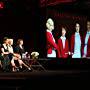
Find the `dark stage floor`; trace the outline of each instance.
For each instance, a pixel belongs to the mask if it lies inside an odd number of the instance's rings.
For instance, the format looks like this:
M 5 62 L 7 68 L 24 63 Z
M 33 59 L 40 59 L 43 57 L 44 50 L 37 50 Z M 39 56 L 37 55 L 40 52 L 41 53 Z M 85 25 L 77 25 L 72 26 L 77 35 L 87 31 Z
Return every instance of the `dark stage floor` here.
M 46 69 L 44 70 L 39 70 L 39 69 L 31 71 L 32 72 L 28 71 L 25 70 L 21 72 L 0 72 L 0 90 L 4 90 L 2 89 L 9 90 L 34 90 L 39 89 L 37 90 L 49 89 L 51 90 L 52 89 L 56 90 L 61 89 L 66 89 L 64 88 L 70 89 L 74 89 L 72 88 L 78 89 L 78 87 L 81 89 L 85 89 L 89 87 L 89 85 L 88 81 L 90 81 L 90 71 L 89 66 L 90 68 L 89 62 L 90 62 L 89 60 L 85 61 L 87 60 L 82 60 L 82 64 L 81 61 L 81 60 L 74 61 L 74 59 L 72 63 L 72 60 L 68 62 L 65 61 L 67 60 L 62 61 L 64 60 L 57 61 L 59 60 L 55 61 L 57 60 L 54 60 L 50 61 L 40 61 L 41 65 Z
M 8 90 L 32 90 L 38 88 L 36 89 L 42 90 L 43 88 L 45 89 L 49 89 L 49 88 L 53 89 L 57 90 L 55 89 L 65 88 L 67 86 L 68 86 L 67 88 L 71 88 L 72 86 L 76 88 L 76 87 L 80 86 L 81 88 L 84 86 L 87 86 L 84 84 L 87 84 L 88 87 L 87 81 L 89 81 L 90 80 L 89 75 L 89 71 L 87 70 L 56 70 L 52 71 L 48 70 L 47 71 L 43 71 L 31 72 L 24 72 L 10 73 L 12 72 L 8 73 L 10 72 L 5 73 L 1 72 L 3 73 L 0 73 L 0 88 Z M 82 87 L 80 85 L 82 84 Z
M 49 77 L 49 78 L 57 76 L 57 77 L 61 76 L 65 76 L 66 77 L 71 75 L 72 76 L 83 76 L 85 73 L 86 75 L 90 72 L 87 70 L 55 70 L 51 71 L 49 70 L 45 70 L 47 71 L 43 71 L 31 72 L 4 72 L 0 73 L 0 79 L 4 80 L 8 79 L 6 80 L 12 79 L 10 80 L 14 79 L 12 80 L 16 79 L 20 79 L 24 80 L 26 79 L 30 79 L 41 78 L 39 79 L 46 77 L 46 78 Z

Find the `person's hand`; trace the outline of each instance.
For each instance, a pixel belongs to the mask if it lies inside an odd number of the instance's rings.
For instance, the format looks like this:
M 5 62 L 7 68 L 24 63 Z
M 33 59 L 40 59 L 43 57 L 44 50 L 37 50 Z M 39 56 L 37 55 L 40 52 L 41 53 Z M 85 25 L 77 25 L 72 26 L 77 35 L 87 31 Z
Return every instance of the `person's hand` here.
M 25 52 L 25 54 L 28 54 L 28 52 Z
M 84 58 L 86 58 L 86 55 L 81 56 Z
M 71 52 L 68 52 L 69 55 L 71 55 Z
M 68 53 L 69 55 L 73 55 L 75 53 L 69 52 Z

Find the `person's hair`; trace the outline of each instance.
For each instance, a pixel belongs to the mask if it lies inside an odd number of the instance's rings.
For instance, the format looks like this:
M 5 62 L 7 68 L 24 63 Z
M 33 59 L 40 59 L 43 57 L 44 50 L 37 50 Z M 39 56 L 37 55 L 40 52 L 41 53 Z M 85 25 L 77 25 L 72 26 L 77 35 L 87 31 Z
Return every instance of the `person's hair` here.
M 64 26 L 62 26 L 61 29 L 64 28 L 67 33 L 67 28 Z
M 3 42 L 4 42 L 8 39 L 10 39 L 8 37 L 4 37 Z
M 18 39 L 17 41 L 17 45 L 18 45 L 21 43 L 19 42 L 24 40 L 22 39 Z
M 11 38 L 9 38 L 9 41 L 13 41 L 13 39 Z
M 79 24 L 80 27 L 80 23 L 76 22 L 75 27 L 77 23 L 78 24 Z

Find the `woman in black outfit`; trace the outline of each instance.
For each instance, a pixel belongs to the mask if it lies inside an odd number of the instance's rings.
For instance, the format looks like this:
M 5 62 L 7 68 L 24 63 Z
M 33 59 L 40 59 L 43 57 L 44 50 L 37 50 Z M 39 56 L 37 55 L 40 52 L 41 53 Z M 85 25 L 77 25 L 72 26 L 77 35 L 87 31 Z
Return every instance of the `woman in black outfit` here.
M 8 66 L 10 65 L 10 61 L 11 61 L 9 57 L 9 53 L 10 54 L 8 50 L 8 38 L 6 36 L 3 41 L 3 43 L 0 48 L 1 49 L 0 56 L 1 61 L 3 70 L 6 71 L 8 70 Z
M 17 44 L 17 46 L 15 48 L 15 53 L 17 53 L 21 55 L 21 58 L 24 53 L 25 55 L 25 50 L 23 44 L 23 40 L 22 39 L 18 39 Z
M 20 56 L 21 54 L 21 59 L 23 59 L 22 55 L 24 54 L 24 55 L 28 53 L 26 52 L 25 51 L 23 44 L 23 40 L 22 39 L 18 39 L 17 44 L 17 46 L 15 48 L 15 53 L 19 54 Z M 26 67 L 27 67 L 25 63 L 23 61 L 23 65 Z M 29 66 L 29 70 L 32 70 L 30 68 Z

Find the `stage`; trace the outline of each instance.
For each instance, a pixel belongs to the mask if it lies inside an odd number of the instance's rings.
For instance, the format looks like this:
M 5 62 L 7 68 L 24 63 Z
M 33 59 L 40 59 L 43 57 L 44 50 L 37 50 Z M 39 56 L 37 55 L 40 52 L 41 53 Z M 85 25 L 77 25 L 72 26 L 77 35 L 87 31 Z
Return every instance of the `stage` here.
M 42 90 L 41 86 L 42 87 L 45 89 L 51 88 L 52 89 L 56 89 L 60 88 L 59 89 L 63 87 L 64 88 L 66 88 L 62 86 L 65 86 L 69 85 L 68 87 L 69 88 L 73 87 L 71 86 L 70 85 L 76 86 L 75 87 L 75 89 L 78 85 L 80 86 L 81 84 L 85 86 L 85 85 L 87 82 L 88 80 L 89 82 L 89 71 L 87 70 L 57 70 L 53 71 L 47 70 L 49 71 L 44 71 L 40 72 L 42 71 L 34 72 L 25 72 L 9 73 L 0 73 L 0 90 L 1 90 L 1 88 L 8 90 L 30 90 L 30 89 L 32 90 L 38 88 L 36 89 Z M 74 83 L 77 82 L 76 84 Z M 60 84 L 61 86 L 59 86 Z
M 46 70 L 41 70 L 37 69 L 32 71 L 25 71 L 25 70 L 21 72 L 0 72 L 0 90 L 1 90 L 1 88 L 8 90 L 31 90 L 35 89 L 35 90 L 37 89 L 42 90 L 43 88 L 46 89 L 59 89 L 67 87 L 67 88 L 72 89 L 72 87 L 76 88 L 77 90 L 77 86 L 78 87 L 82 88 L 85 87 L 85 90 L 88 86 L 88 83 L 86 83 L 90 80 L 89 76 L 90 72 L 89 66 L 90 67 L 89 63 L 85 63 L 90 61 L 89 60 L 88 58 L 86 62 L 86 59 L 78 59 L 77 61 L 76 61 L 72 59 L 69 62 L 64 59 L 65 60 L 60 59 L 56 60 L 57 59 L 53 60 L 53 58 L 50 62 L 50 60 L 44 60 L 44 58 L 42 62 L 42 60 L 39 60 L 39 62 L 45 69 Z M 79 64 L 81 61 L 82 60 L 82 64 Z M 71 62 L 73 61 L 73 63 L 69 63 Z
M 23 80 L 30 79 L 41 78 L 39 79 L 43 78 L 44 80 L 44 77 L 49 77 L 49 78 L 57 76 L 57 77 L 60 76 L 66 76 L 66 77 L 70 75 L 75 76 L 83 75 L 84 73 L 87 74 L 89 73 L 89 70 L 57 70 L 53 71 L 47 70 L 48 71 L 44 71 L 30 72 L 8 72 L 10 73 L 6 72 L 8 73 L 3 72 L 5 73 L 0 73 L 0 80 L 17 80 L 15 79 L 19 80 Z

